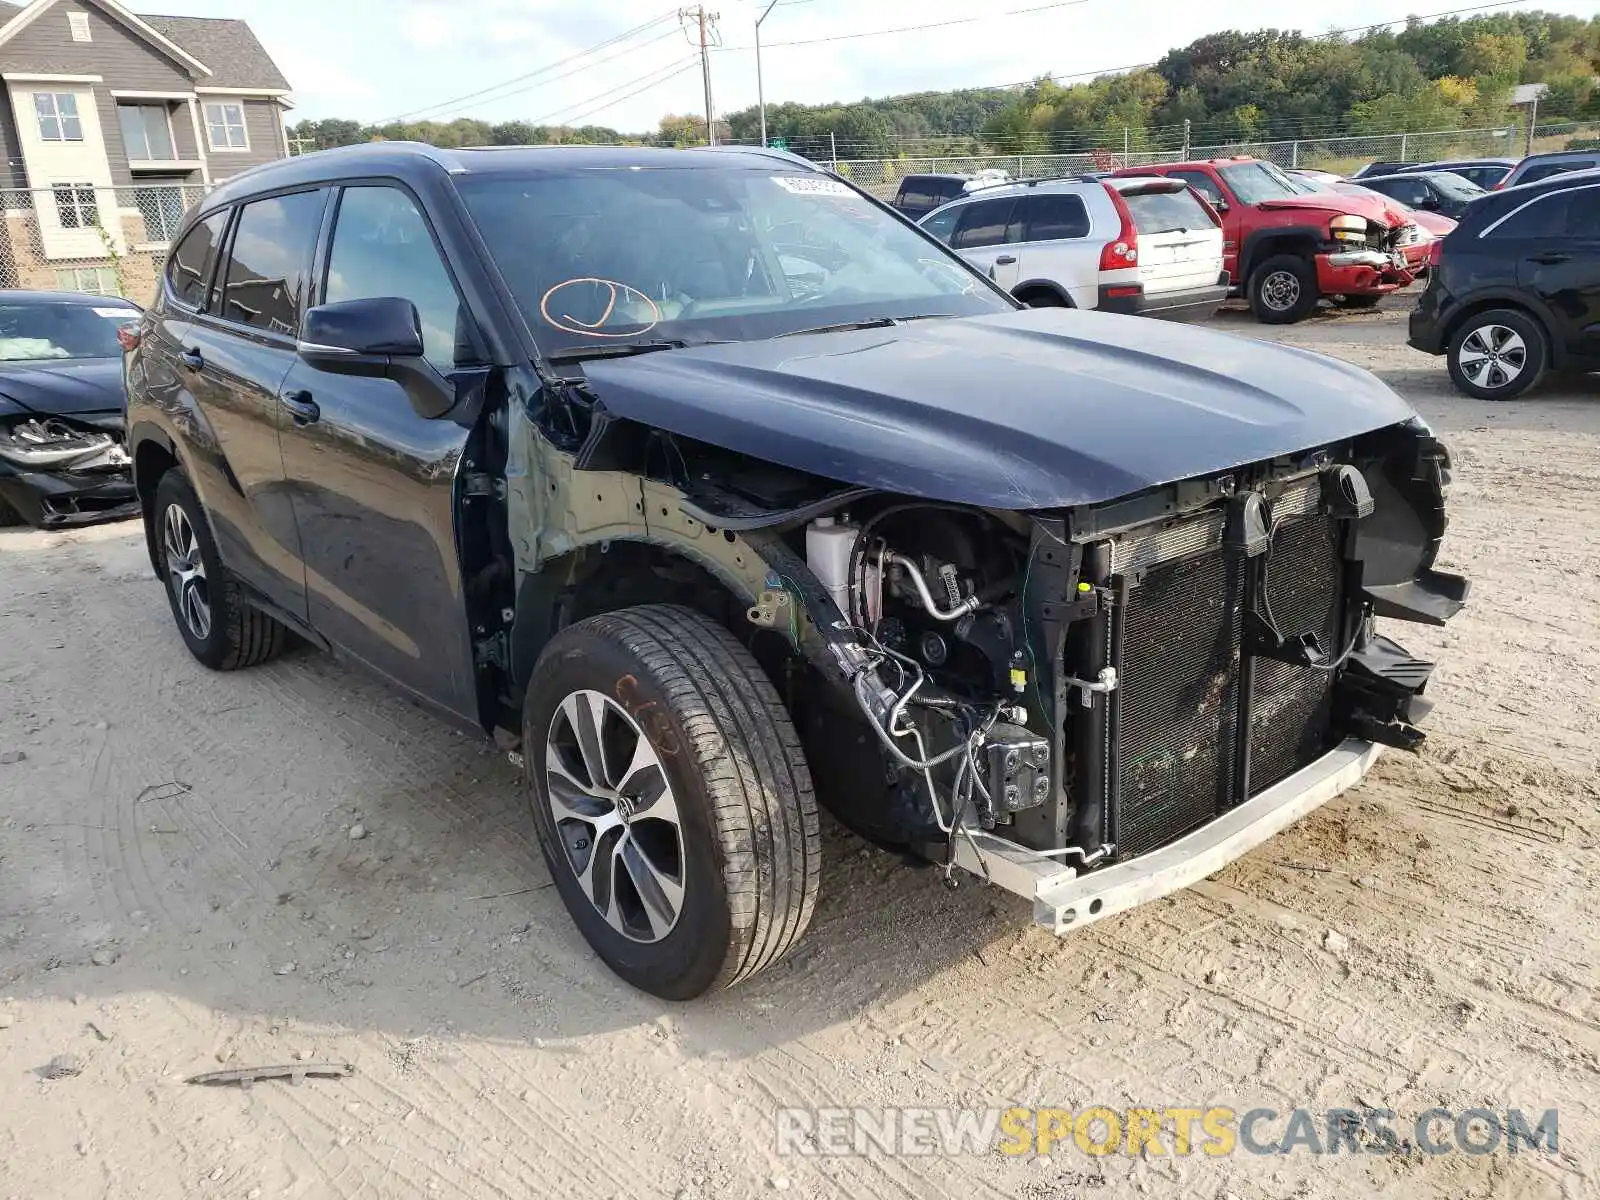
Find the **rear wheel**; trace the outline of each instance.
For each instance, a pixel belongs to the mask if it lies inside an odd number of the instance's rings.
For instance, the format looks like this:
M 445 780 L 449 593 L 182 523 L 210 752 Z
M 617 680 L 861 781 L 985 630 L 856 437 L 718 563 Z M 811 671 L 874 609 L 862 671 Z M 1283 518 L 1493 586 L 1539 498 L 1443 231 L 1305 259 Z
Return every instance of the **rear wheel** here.
M 1297 322 L 1312 313 L 1318 298 L 1315 264 L 1301 255 L 1281 254 L 1268 258 L 1251 273 L 1248 288 L 1248 297 L 1252 311 L 1258 321 L 1268 324 L 1285 324 Z
M 1447 354 L 1449 370 L 1455 385 L 1468 395 L 1487 400 L 1507 400 L 1523 394 L 1539 381 L 1548 364 L 1548 340 L 1541 325 L 1522 311 L 1502 309 L 1475 314 L 1453 335 Z
M 800 939 L 814 908 L 820 875 L 820 835 L 811 778 L 789 716 L 755 658 L 723 628 L 689 608 L 662 605 L 631 608 L 585 620 L 560 632 L 545 649 L 529 683 L 522 724 L 527 790 L 539 841 L 559 893 L 581 933 L 612 970 L 634 986 L 661 998 L 683 1000 L 739 982 L 778 961 Z
M 228 671 L 256 665 L 277 656 L 286 643 L 287 631 L 279 622 L 247 604 L 237 583 L 220 561 L 202 506 L 182 471 L 174 468 L 162 476 L 157 486 L 154 517 L 161 568 L 177 628 L 194 658 L 213 670 Z

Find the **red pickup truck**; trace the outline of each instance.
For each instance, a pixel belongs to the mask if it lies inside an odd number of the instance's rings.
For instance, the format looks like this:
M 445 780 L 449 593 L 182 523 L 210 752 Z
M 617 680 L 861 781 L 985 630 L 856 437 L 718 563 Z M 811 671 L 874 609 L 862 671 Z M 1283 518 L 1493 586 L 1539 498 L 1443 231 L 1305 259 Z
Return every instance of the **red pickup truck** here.
M 1164 175 L 1183 179 L 1218 211 L 1224 228 L 1224 265 L 1259 321 L 1272 324 L 1294 323 L 1312 312 L 1320 298 L 1351 308 L 1375 305 L 1381 297 L 1412 282 L 1415 273 L 1405 247 L 1418 236 L 1415 225 L 1380 199 L 1332 192 L 1303 193 L 1276 165 L 1245 157 L 1122 168 L 1114 175 Z

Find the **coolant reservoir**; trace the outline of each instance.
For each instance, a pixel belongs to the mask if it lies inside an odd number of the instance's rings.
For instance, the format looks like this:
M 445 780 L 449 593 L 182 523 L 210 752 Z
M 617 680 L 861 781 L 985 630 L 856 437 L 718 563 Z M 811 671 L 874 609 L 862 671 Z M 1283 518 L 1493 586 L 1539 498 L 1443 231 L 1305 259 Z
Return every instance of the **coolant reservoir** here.
M 849 564 L 859 532 L 856 526 L 847 522 L 841 522 L 832 517 L 820 517 L 808 524 L 806 532 L 806 550 L 808 566 L 826 588 L 842 613 L 848 617 L 852 607 L 848 604 Z

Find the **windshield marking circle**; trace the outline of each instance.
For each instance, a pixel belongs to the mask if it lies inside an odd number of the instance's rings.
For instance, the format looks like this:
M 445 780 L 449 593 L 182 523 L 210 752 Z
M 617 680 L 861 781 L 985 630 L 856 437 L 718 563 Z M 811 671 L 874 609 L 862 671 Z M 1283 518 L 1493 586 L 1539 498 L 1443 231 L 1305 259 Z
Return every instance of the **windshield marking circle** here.
M 644 292 L 627 284 L 597 277 L 577 277 L 553 285 L 542 296 L 539 307 L 541 316 L 551 326 L 576 335 L 598 338 L 631 338 L 647 332 L 660 323 L 662 316 L 659 306 Z M 570 313 L 551 314 L 552 299 L 565 289 L 584 284 L 595 285 L 608 289 L 604 310 L 597 320 L 587 322 Z M 616 309 L 619 299 L 640 299 L 650 310 L 650 319 L 641 323 L 631 323 L 626 332 L 606 332 L 603 328 L 610 320 Z

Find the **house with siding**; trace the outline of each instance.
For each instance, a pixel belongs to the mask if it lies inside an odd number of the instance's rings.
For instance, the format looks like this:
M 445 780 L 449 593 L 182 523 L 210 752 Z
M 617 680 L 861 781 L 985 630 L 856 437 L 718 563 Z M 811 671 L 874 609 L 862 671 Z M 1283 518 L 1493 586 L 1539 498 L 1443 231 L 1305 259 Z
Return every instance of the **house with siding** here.
M 0 2 L 0 206 L 5 218 L 0 244 L 0 287 L 39 287 L 126 294 L 141 300 L 184 210 L 210 186 L 252 166 L 288 156 L 285 113 L 291 106 L 289 84 L 245 22 L 239 20 L 134 14 L 115 0 L 37 0 L 21 5 Z

